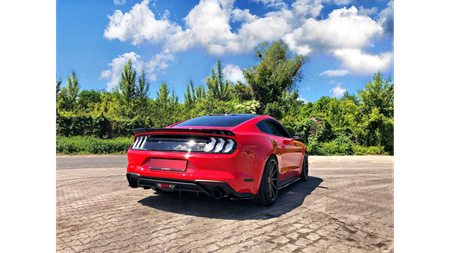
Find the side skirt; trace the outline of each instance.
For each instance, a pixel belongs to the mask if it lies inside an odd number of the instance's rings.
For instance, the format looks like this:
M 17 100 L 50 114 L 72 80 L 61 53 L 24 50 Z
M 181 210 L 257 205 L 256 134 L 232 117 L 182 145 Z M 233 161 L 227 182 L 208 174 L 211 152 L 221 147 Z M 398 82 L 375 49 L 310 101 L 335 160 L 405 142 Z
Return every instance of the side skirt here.
M 299 178 L 301 177 L 294 177 L 289 179 L 288 179 L 280 183 L 279 188 L 280 189 L 281 189 L 288 186 L 293 183 L 301 179 Z

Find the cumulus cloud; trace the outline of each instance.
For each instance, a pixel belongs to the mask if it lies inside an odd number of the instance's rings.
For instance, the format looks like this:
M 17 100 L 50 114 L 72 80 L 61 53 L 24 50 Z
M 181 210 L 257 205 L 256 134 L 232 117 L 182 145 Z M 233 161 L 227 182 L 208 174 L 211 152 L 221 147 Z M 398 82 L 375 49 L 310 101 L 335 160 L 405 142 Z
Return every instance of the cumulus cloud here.
M 338 98 L 342 96 L 343 96 L 343 95 L 347 90 L 341 87 L 341 84 L 342 83 L 338 82 L 335 87 L 330 90 L 330 92 L 332 92 L 334 97 Z
M 253 0 L 253 1 L 258 3 L 262 3 L 266 6 L 268 7 L 272 7 L 285 8 L 286 6 L 286 4 L 282 1 L 284 0 Z
M 226 79 L 231 80 L 229 81 L 237 82 L 238 80 L 245 81 L 245 79 L 242 71 L 240 67 L 232 64 L 228 64 L 223 68 L 223 72 L 224 74 Z
M 379 19 L 378 21 L 382 26 L 385 30 L 385 34 L 389 36 L 393 35 L 394 25 L 394 1 L 391 0 L 387 5 L 388 7 L 381 11 L 379 15 Z
M 229 42 L 235 40 L 236 36 L 231 30 L 229 23 L 233 1 L 229 0 L 225 1 L 205 0 L 201 0 L 198 5 L 195 6 L 184 19 L 187 27 L 189 28 L 183 31 L 179 31 L 170 38 L 168 45 L 173 52 L 184 51 L 195 46 L 201 46 L 205 48 L 208 53 L 219 55 L 225 53 Z
M 124 5 L 126 2 L 126 0 L 113 0 L 113 3 L 116 5 Z
M 373 55 L 364 53 L 359 49 L 340 49 L 333 52 L 333 53 L 338 59 L 342 60 L 344 67 L 358 73 L 365 74 L 372 74 L 377 71 L 384 71 L 391 67 L 393 62 L 393 52 L 388 52 L 382 53 L 378 55 Z
M 383 30 L 380 24 L 368 17 L 357 15 L 358 11 L 353 5 L 351 8 L 336 9 L 329 14 L 328 19 L 322 20 L 316 20 L 311 18 L 306 21 L 302 27 L 295 30 L 289 36 L 290 47 L 299 52 L 305 51 L 303 48 L 307 46 L 310 50 L 326 52 L 330 52 L 330 50 L 346 48 L 361 48 L 365 46 L 369 40 L 375 36 L 382 34 Z
M 302 17 L 318 17 L 323 7 L 324 6 L 320 3 L 323 1 L 319 0 L 298 0 L 292 4 L 292 6 L 296 13 Z
M 341 69 L 337 69 L 339 70 L 327 70 L 319 74 L 319 76 L 326 75 L 328 77 L 333 77 L 346 76 L 344 75 L 349 74 L 351 73 L 347 70 Z
M 263 41 L 272 41 L 282 38 L 295 53 L 306 55 L 318 52 L 326 53 L 342 61 L 342 68 L 349 69 L 338 72 L 329 72 L 320 74 L 330 76 L 345 75 L 348 70 L 357 73 L 373 73 L 374 69 L 384 69 L 392 63 L 393 54 L 388 52 L 376 55 L 365 54 L 364 49 L 372 44 L 375 38 L 383 35 L 393 21 L 393 1 L 389 2 L 387 8 L 380 12 L 377 22 L 368 16 L 377 12 L 376 8 L 366 9 L 353 7 L 336 9 L 330 13 L 326 19 L 316 19 L 321 13 L 324 3 L 349 4 L 349 0 L 297 0 L 288 7 L 285 3 L 282 7 L 279 0 L 254 0 L 267 6 L 280 6 L 275 10 L 268 12 L 261 17 L 253 14 L 247 9 L 243 10 L 233 7 L 234 0 L 201 0 L 188 14 L 183 20 L 184 28 L 169 21 L 170 14 L 167 10 L 158 21 L 148 6 L 150 0 L 143 0 L 125 14 L 118 10 L 110 17 L 110 21 L 104 33 L 105 38 L 131 42 L 134 45 L 138 45 L 144 41 L 161 46 L 163 53 L 157 55 L 150 61 L 146 63 L 146 68 L 153 69 L 152 72 L 161 70 L 169 60 L 173 60 L 173 53 L 182 52 L 195 47 L 203 49 L 209 54 L 216 55 L 250 53 L 257 44 Z M 240 22 L 240 26 L 235 32 L 231 31 L 230 22 Z
M 366 9 L 362 6 L 361 5 L 358 9 L 358 14 L 360 15 L 367 16 L 372 15 L 377 13 L 378 11 L 377 7 L 373 7 L 369 9 Z
M 246 22 L 251 22 L 255 21 L 258 17 L 255 15 L 250 14 L 249 9 L 242 10 L 237 8 L 231 12 L 231 21 L 234 22 L 241 22 L 239 21 Z
M 99 79 L 108 79 L 107 88 L 108 92 L 109 91 L 118 84 L 121 77 L 121 73 L 126 62 L 130 59 L 132 63 L 133 67 L 139 74 L 142 68 L 146 71 L 149 81 L 156 81 L 156 72 L 160 72 L 168 67 L 167 61 L 174 60 L 174 56 L 166 51 L 165 53 L 164 51 L 151 58 L 148 62 L 144 62 L 141 58 L 141 56 L 133 52 L 123 54 L 112 60 L 108 65 L 112 68 L 101 72 Z
M 171 61 L 175 60 L 174 56 L 166 50 L 154 56 L 151 60 L 146 63 L 145 64 L 145 68 L 147 72 L 148 74 L 149 72 L 149 79 L 150 81 L 154 81 L 156 80 L 156 76 L 155 71 L 159 72 L 165 69 L 169 66 L 167 62 L 167 61 Z
M 164 18 L 160 20 L 156 20 L 154 14 L 148 7 L 149 0 L 144 0 L 140 3 L 133 6 L 130 12 L 123 14 L 120 10 L 116 10 L 112 16 L 107 16 L 110 20 L 108 26 L 104 32 L 104 37 L 111 40 L 118 39 L 123 42 L 127 41 L 131 41 L 134 46 L 141 43 L 144 39 L 152 43 L 158 43 L 167 38 L 172 34 L 181 31 L 181 27 L 173 24 Z
M 249 52 L 259 43 L 266 40 L 271 41 L 281 38 L 285 34 L 291 30 L 291 27 L 288 23 L 286 19 L 288 18 L 292 18 L 292 12 L 285 10 L 280 11 L 268 13 L 265 18 L 259 18 L 253 22 L 242 24 L 241 28 L 238 31 L 238 41 L 234 44 L 230 45 L 230 49 L 231 49 L 235 52 Z
M 143 62 L 140 58 L 142 57 L 133 52 L 129 52 L 131 53 L 125 53 L 112 60 L 112 62 L 108 64 L 111 68 L 110 70 L 102 71 L 101 74 L 100 79 L 105 79 L 109 80 L 107 84 L 107 90 L 109 91 L 118 84 L 121 76 L 121 72 L 126 62 L 127 62 L 130 58 L 133 65 L 133 68 L 140 70 L 143 66 Z

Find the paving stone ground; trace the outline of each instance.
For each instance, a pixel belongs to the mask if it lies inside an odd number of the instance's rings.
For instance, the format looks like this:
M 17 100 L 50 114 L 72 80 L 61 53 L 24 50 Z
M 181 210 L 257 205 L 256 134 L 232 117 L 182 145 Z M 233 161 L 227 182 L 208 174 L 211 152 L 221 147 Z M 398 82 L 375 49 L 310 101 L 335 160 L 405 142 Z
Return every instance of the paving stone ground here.
M 310 176 L 307 182 L 297 182 L 281 190 L 276 204 L 271 207 L 254 206 L 247 200 L 232 201 L 227 199 L 218 200 L 194 194 L 157 193 L 152 190 L 136 189 L 129 188 L 125 176 L 126 171 L 121 160 L 116 168 L 110 164 L 102 168 L 102 159 L 108 161 L 108 156 L 91 158 L 87 157 L 57 157 L 57 192 L 56 246 L 57 252 L 393 252 L 394 223 L 393 182 L 393 156 L 309 157 Z M 74 166 L 74 159 L 81 159 L 85 166 Z M 97 159 L 89 169 L 89 159 Z

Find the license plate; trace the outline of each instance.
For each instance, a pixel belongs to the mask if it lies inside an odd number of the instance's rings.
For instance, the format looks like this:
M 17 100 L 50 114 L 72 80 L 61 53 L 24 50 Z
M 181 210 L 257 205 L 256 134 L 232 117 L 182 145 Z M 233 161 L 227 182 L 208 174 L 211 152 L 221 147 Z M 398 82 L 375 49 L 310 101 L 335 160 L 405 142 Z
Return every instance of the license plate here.
M 166 159 L 155 158 L 151 158 L 149 164 L 149 169 L 153 170 L 174 171 L 186 171 L 187 166 L 187 162 L 186 160 Z

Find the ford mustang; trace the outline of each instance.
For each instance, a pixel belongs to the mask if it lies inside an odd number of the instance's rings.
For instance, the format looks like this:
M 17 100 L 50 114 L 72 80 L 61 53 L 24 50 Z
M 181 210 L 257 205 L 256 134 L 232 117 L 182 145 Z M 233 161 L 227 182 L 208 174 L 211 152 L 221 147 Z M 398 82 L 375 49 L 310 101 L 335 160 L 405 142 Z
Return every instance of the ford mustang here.
M 283 125 L 273 118 L 268 116 L 245 114 L 225 114 L 204 116 L 179 122 L 163 128 L 140 128 L 132 130 L 135 135 L 133 143 L 128 150 L 128 163 L 126 176 L 130 187 L 135 188 L 140 187 L 157 191 L 182 191 L 201 193 L 219 199 L 226 197 L 233 199 L 250 199 L 254 204 L 266 206 L 274 205 L 280 189 L 298 180 L 305 182 L 308 178 L 308 158 L 306 146 L 300 141 L 298 136 L 291 137 Z

